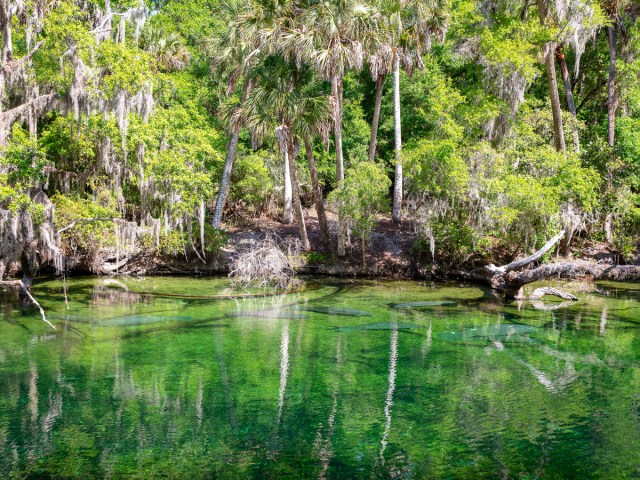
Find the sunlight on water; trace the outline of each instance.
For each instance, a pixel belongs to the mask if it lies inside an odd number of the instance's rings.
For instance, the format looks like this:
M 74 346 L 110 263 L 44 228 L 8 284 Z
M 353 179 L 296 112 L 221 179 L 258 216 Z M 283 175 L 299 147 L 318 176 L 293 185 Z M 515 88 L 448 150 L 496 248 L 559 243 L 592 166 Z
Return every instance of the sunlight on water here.
M 56 280 L 37 282 L 33 292 L 58 330 L 46 326 L 35 309 L 22 306 L 15 294 L 0 295 L 0 478 L 582 478 L 636 478 L 640 472 L 640 284 L 601 283 L 583 291 L 574 284 L 580 302 L 503 303 L 475 285 L 309 279 L 306 292 L 264 297 L 252 292 L 233 292 L 226 279 L 163 278 L 129 279 L 78 278 L 64 283 Z

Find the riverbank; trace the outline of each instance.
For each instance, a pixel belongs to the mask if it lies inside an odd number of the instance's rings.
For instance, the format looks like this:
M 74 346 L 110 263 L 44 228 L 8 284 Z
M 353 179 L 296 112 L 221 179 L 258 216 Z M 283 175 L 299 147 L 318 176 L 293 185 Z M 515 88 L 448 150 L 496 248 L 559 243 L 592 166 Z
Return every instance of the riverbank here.
M 364 253 L 359 243 L 355 242 L 344 257 L 338 257 L 334 246 L 327 247 L 323 245 L 317 219 L 312 215 L 305 220 L 312 250 L 296 260 L 296 273 L 303 275 L 316 275 L 361 278 L 379 278 L 413 280 L 445 280 L 456 279 L 486 282 L 489 277 L 484 267 L 490 263 L 502 264 L 514 260 L 505 252 L 495 252 L 490 258 L 471 254 L 464 262 L 456 264 L 444 255 L 425 253 L 414 247 L 419 236 L 410 222 L 395 225 L 387 216 L 379 216 Z M 198 258 L 162 257 L 142 252 L 118 273 L 132 275 L 158 275 L 173 274 L 196 275 L 212 275 L 229 274 L 234 257 L 269 235 L 274 235 L 283 241 L 298 238 L 298 228 L 293 224 L 284 224 L 268 218 L 262 218 L 227 227 L 227 243 L 217 254 L 209 256 L 205 262 Z M 614 268 L 640 266 L 640 250 L 636 255 L 635 260 L 625 266 L 619 255 L 610 245 L 575 239 L 570 256 L 560 256 L 557 247 L 553 249 L 545 264 L 570 266 L 564 276 L 570 279 L 599 278 L 605 280 L 633 280 L 628 273 L 621 273 Z M 445 250 L 439 245 L 434 245 L 434 252 Z
M 503 264 L 514 259 L 506 252 L 494 251 L 491 256 L 469 255 L 462 263 L 455 263 L 446 256 L 447 248 L 436 244 L 433 253 L 414 248 L 419 237 L 410 221 L 395 225 L 387 216 L 379 216 L 363 255 L 361 243 L 355 241 L 344 257 L 338 257 L 334 248 L 323 245 L 317 219 L 312 214 L 305 218 L 312 251 L 299 255 L 293 263 L 297 274 L 358 278 L 379 278 L 413 280 L 463 280 L 487 283 L 491 277 L 484 267 L 490 263 Z M 299 238 L 296 224 L 284 224 L 265 217 L 238 222 L 226 227 L 226 242 L 217 252 L 206 256 L 191 254 L 172 256 L 159 254 L 154 250 L 141 249 L 125 258 L 116 252 L 108 252 L 103 258 L 112 257 L 109 265 L 98 269 L 89 261 L 67 261 L 67 275 L 101 274 L 127 276 L 172 275 L 208 276 L 229 274 L 233 260 L 239 253 L 250 248 L 268 235 L 273 235 L 282 241 Z M 620 255 L 607 244 L 588 242 L 578 238 L 573 241 L 571 255 L 560 256 L 554 247 L 543 263 L 552 270 L 556 267 L 560 270 L 549 272 L 554 278 L 620 280 L 624 281 L 640 279 L 640 251 L 629 265 L 621 265 Z M 14 262 L 7 271 L 8 278 L 21 278 L 20 263 Z M 53 273 L 52 266 L 41 267 L 41 274 Z M 330 227 L 336 228 L 336 219 L 330 215 Z

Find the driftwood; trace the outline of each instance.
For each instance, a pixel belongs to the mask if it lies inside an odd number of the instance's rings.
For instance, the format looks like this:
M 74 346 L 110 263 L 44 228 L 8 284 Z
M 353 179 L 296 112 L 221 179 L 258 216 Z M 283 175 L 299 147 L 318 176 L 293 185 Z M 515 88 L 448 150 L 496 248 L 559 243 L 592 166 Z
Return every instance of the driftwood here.
M 552 277 L 559 278 L 572 278 L 589 277 L 595 280 L 630 281 L 640 281 L 640 265 L 611 265 L 582 261 L 550 263 L 532 269 L 517 271 L 540 259 L 565 236 L 564 229 L 551 239 L 539 250 L 524 259 L 515 261 L 503 266 L 498 267 L 492 264 L 485 267 L 485 271 L 491 274 L 491 278 L 476 273 L 475 277 L 488 281 L 493 289 L 502 292 L 509 298 L 522 298 L 522 286 Z M 553 295 L 570 300 L 577 300 L 573 296 L 559 290 L 547 287 L 535 290 L 529 299 L 536 301 L 545 295 Z

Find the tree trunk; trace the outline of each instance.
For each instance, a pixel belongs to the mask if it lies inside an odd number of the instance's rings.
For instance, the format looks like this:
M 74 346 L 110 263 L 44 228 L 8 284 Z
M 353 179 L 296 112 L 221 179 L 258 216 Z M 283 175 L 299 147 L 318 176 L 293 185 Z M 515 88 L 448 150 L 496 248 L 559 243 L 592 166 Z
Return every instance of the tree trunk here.
M 608 143 L 612 148 L 615 143 L 615 115 L 617 104 L 615 90 L 615 86 L 617 47 L 617 36 L 616 25 L 607 27 L 607 38 L 609 49 L 609 60 L 608 89 Z M 604 227 L 606 239 L 608 243 L 613 243 L 614 238 L 613 233 L 613 215 L 610 211 L 605 218 L 605 223 Z M 613 189 L 613 176 L 612 165 L 610 162 L 607 169 L 607 188 L 610 193 Z
M 305 136 L 304 140 L 307 159 L 309 167 L 313 190 L 315 206 L 318 218 L 319 226 L 323 242 L 327 248 L 330 244 L 330 239 L 327 221 L 322 192 L 319 183 L 317 170 L 314 156 L 312 143 L 309 137 Z
M 377 135 L 379 123 L 381 105 L 383 93 L 383 88 L 385 81 L 384 75 L 378 75 L 375 85 L 376 90 L 375 94 L 373 118 L 372 120 L 368 159 L 371 163 L 374 160 L 377 146 Z
M 617 37 L 616 26 L 607 26 L 607 39 L 609 47 L 609 52 L 610 56 L 609 61 L 608 92 L 608 142 L 610 146 L 614 146 L 615 136 L 615 113 L 616 109 L 615 86 L 615 79 L 616 71 L 615 67 L 616 59 L 616 45 Z
M 213 216 L 212 226 L 219 230 L 228 192 L 233 165 L 239 139 L 240 130 L 240 126 L 234 126 L 232 132 L 231 139 L 228 148 L 223 175 L 217 200 Z M 250 83 L 246 78 L 242 85 L 241 104 L 245 103 L 248 97 L 250 88 Z
M 213 217 L 212 226 L 217 229 L 219 229 L 230 183 L 230 179 L 239 138 L 239 131 L 234 131 L 232 134 L 226 157 L 224 170 L 221 182 Z
M 2 63 L 2 67 L 6 67 L 8 61 L 13 60 L 11 22 L 13 14 L 12 14 L 10 2 L 7 0 L 3 0 L 0 4 L 0 25 L 2 25 L 2 36 L 3 40 L 1 57 Z
M 556 50 L 556 57 L 560 70 L 564 85 L 568 110 L 576 119 L 577 115 L 575 103 L 573 96 L 573 93 L 571 79 L 565 58 L 564 47 L 561 43 Z M 574 144 L 577 152 L 580 152 L 580 145 L 578 128 L 576 125 L 574 133 Z
M 289 132 L 287 145 L 288 155 L 287 154 L 291 181 L 294 213 L 299 230 L 300 237 L 304 251 L 310 250 L 310 245 L 306 229 L 299 192 L 299 186 L 297 178 L 297 173 L 295 160 L 294 143 L 293 135 Z
M 283 151 L 284 161 L 284 206 L 283 223 L 287 224 L 291 224 L 293 220 L 292 207 L 292 185 L 290 167 L 290 154 L 288 147 Z
M 398 224 L 401 220 L 401 213 L 403 197 L 403 174 L 402 157 L 401 128 L 400 95 L 400 64 L 399 57 L 396 56 L 393 75 L 394 83 L 393 87 L 394 91 L 394 122 L 395 144 L 395 176 L 393 202 L 392 215 L 392 221 Z
M 545 52 L 544 52 L 546 71 L 548 79 L 553 118 L 554 128 L 554 139 L 556 150 L 565 154 L 566 150 L 563 127 L 556 75 L 554 58 L 555 44 L 549 41 L 545 46 Z M 547 18 L 547 6 L 545 0 L 537 0 L 539 16 L 541 25 L 545 25 Z
M 342 142 L 342 79 L 337 76 L 331 78 L 332 95 L 335 99 L 336 105 L 334 135 L 334 139 L 336 154 L 336 185 L 339 189 L 343 187 L 344 183 L 344 168 Z M 346 226 L 339 213 L 338 224 L 338 245 L 337 252 L 338 256 L 345 256 L 346 252 Z

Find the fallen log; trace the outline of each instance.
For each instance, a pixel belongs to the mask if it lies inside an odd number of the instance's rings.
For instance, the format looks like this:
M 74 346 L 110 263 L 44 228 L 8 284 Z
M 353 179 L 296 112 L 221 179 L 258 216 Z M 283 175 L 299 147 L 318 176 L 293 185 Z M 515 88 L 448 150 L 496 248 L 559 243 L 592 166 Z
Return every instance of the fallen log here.
M 490 277 L 485 276 L 483 280 L 488 282 L 494 290 L 504 293 L 507 298 L 523 298 L 522 291 L 523 286 L 531 283 L 549 278 L 576 278 L 585 277 L 597 280 L 626 281 L 640 281 L 640 265 L 612 265 L 581 261 L 552 263 L 539 266 L 528 270 L 516 271 L 540 259 L 564 237 L 565 231 L 563 230 L 553 237 L 540 249 L 533 254 L 523 259 L 515 261 L 503 266 L 496 266 L 492 264 L 485 266 L 485 271 L 489 273 Z M 553 295 L 573 301 L 577 299 L 570 294 L 548 287 L 537 289 L 529 299 L 537 300 L 545 295 Z

